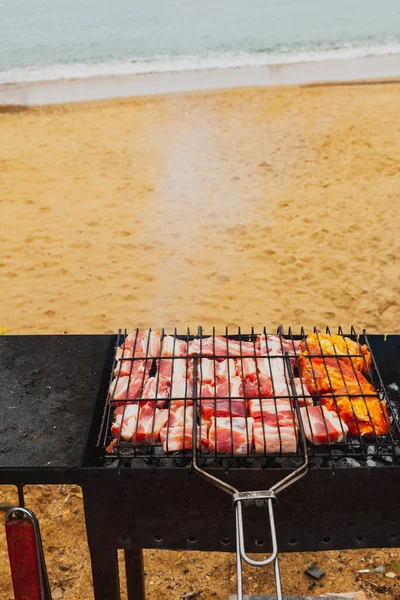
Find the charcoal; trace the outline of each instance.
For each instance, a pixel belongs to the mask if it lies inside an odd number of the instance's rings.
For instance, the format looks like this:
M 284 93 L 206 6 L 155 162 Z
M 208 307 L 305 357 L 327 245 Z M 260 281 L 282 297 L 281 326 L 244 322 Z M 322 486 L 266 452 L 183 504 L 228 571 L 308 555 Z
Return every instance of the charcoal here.
M 361 467 L 361 465 L 358 461 L 353 458 L 346 457 L 341 459 L 335 464 L 336 468 L 352 468 Z
M 173 458 L 162 458 L 159 463 L 160 467 L 167 468 L 173 468 L 176 466 L 175 459 Z
M 376 454 L 376 448 L 373 446 L 368 446 L 367 450 L 367 454 L 371 456 Z
M 164 451 L 162 447 L 163 446 L 155 446 L 154 449 L 154 457 L 164 457 L 165 455 Z
M 393 462 L 393 457 L 391 456 L 382 456 L 382 461 L 383 461 L 387 464 L 392 464 Z
M 132 468 L 138 468 L 136 469 L 145 468 L 149 468 L 149 464 L 148 460 L 140 458 L 135 458 L 131 460 L 131 464 Z
M 310 466 L 313 468 L 319 468 L 323 466 L 325 461 L 324 458 L 320 457 L 310 457 L 309 462 Z
M 377 464 L 374 460 L 370 459 L 367 459 L 365 463 L 365 465 L 369 467 L 373 467 L 377 466 Z
M 398 399 L 400 399 L 400 388 L 396 383 L 392 383 L 387 386 L 387 391 L 390 393 L 392 393 L 397 396 Z
M 105 467 L 108 468 L 118 468 L 119 463 L 119 459 L 115 459 L 117 460 L 108 461 L 108 459 L 105 463 Z
M 257 469 L 261 469 L 262 467 L 262 466 L 259 460 L 251 458 L 250 458 L 246 460 L 246 466 L 249 468 Z
M 346 453 L 345 452 L 341 450 L 334 448 L 336 449 L 332 449 L 331 454 L 333 456 L 342 456 Z

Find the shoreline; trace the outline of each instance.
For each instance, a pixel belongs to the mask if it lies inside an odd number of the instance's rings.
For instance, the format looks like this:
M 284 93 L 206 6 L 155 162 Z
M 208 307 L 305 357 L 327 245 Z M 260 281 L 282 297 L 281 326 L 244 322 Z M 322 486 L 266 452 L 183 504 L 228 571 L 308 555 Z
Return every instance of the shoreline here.
M 323 61 L 251 67 L 240 67 L 172 72 L 97 77 L 21 83 L 0 84 L 0 112 L 2 106 L 14 107 L 46 105 L 141 96 L 151 96 L 175 93 L 236 88 L 299 86 L 366 84 L 393 83 L 400 77 L 400 53 L 386 56 L 375 56 L 349 59 L 335 59 Z

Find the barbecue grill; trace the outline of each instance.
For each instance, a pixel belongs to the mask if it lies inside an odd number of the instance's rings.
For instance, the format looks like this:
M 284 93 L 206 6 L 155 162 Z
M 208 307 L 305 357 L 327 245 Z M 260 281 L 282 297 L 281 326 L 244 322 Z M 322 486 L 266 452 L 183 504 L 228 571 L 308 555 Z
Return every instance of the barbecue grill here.
M 391 429 L 386 438 L 353 436 L 345 443 L 323 446 L 307 445 L 307 453 L 302 455 L 301 429 L 296 453 L 255 454 L 250 447 L 244 456 L 209 454 L 202 451 L 165 452 L 160 446 L 126 448 L 118 443 L 111 454 L 105 451 L 110 441 L 111 406 L 107 398 L 116 349 L 125 336 L 21 336 L 0 338 L 0 405 L 4 411 L 0 471 L 0 482 L 16 484 L 41 483 L 75 483 L 82 486 L 96 600 L 119 600 L 119 583 L 117 549 L 125 549 L 129 598 L 144 598 L 141 548 L 235 551 L 237 534 L 232 499 L 196 473 L 196 468 L 235 490 L 269 490 L 303 466 L 306 455 L 309 462 L 309 473 L 293 486 L 289 494 L 280 493 L 276 513 L 277 526 L 276 551 L 297 551 L 366 547 L 400 547 L 396 492 L 400 461 L 397 387 L 400 383 L 400 336 L 361 335 L 359 340 L 371 349 L 373 360 L 370 376 L 380 398 L 386 400 Z M 275 555 L 264 512 L 254 504 L 246 509 L 242 548 L 249 552 Z M 297 359 L 288 352 L 285 358 L 296 411 L 299 399 L 293 385 Z M 304 330 L 297 334 L 281 329 L 277 332 L 287 340 L 304 338 Z M 249 342 L 255 339 L 255 334 L 243 335 L 238 330 L 231 339 Z M 175 332 L 177 339 L 191 339 L 190 331 L 181 337 Z M 200 404 L 202 400 L 194 390 L 194 402 Z M 349 334 L 352 339 L 358 339 L 353 329 Z M 201 330 L 194 337 L 206 337 Z M 270 506 L 270 498 L 260 498 Z

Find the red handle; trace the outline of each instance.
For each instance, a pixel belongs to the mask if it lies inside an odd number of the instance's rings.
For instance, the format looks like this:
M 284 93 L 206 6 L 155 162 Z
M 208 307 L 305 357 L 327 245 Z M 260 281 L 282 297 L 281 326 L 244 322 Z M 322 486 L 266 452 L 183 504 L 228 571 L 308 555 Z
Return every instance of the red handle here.
M 34 527 L 32 523 L 26 519 L 13 519 L 5 523 L 8 549 L 13 584 L 14 590 L 15 600 L 41 600 L 40 577 L 38 558 Z

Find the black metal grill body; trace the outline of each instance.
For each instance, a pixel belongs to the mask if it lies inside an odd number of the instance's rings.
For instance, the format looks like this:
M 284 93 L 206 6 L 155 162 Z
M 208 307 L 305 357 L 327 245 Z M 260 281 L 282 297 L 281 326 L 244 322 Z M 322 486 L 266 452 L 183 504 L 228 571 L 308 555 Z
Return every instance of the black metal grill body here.
M 131 559 L 131 589 L 140 589 L 142 583 L 134 576 L 140 548 L 159 548 L 226 551 L 234 551 L 233 511 L 229 497 L 194 475 L 188 468 L 129 468 L 106 463 L 95 449 L 117 336 L 0 336 L 0 484 L 76 483 L 83 487 L 87 531 L 97 599 L 118 599 L 117 582 L 116 549 L 121 547 Z M 385 467 L 329 468 L 312 468 L 305 478 L 280 496 L 276 512 L 279 551 L 303 551 L 366 547 L 400 547 L 400 523 L 398 517 L 398 500 L 400 488 L 400 462 L 396 456 Z M 400 336 L 368 335 L 384 384 L 400 383 Z M 217 473 L 242 489 L 267 488 L 273 481 L 282 478 L 283 469 L 230 469 Z M 269 546 L 264 510 L 249 507 L 245 512 L 247 540 L 246 547 L 253 552 L 265 552 Z

